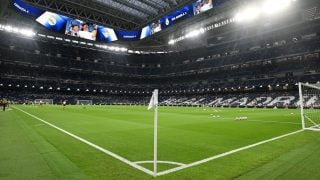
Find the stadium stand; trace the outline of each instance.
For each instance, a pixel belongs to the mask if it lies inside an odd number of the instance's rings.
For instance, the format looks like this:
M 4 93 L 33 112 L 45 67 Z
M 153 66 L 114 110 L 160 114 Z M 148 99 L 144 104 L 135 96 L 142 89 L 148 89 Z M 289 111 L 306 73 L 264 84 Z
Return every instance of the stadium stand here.
M 290 95 L 297 98 L 297 82 L 317 83 L 319 81 L 320 23 L 317 16 L 297 18 L 297 13 L 292 13 L 285 23 L 277 22 L 278 27 L 271 30 L 252 27 L 248 29 L 241 27 L 236 28 L 234 24 L 229 25 L 219 28 L 214 38 L 208 39 L 208 46 L 179 52 L 173 52 L 166 54 L 122 54 L 55 41 L 47 41 L 37 38 L 30 39 L 1 31 L 0 42 L 0 55 L 1 79 L 0 83 L 1 97 L 16 98 L 18 102 L 23 102 L 23 98 L 32 99 L 39 97 L 50 97 L 54 100 L 57 95 L 56 103 L 61 102 L 62 97 L 68 97 L 73 104 L 79 96 L 86 96 L 95 101 L 92 102 L 105 104 L 110 103 L 142 104 L 146 103 L 146 96 L 150 95 L 154 88 L 159 88 L 161 95 L 169 98 L 162 100 L 168 104 L 201 104 L 201 97 L 206 96 L 203 104 L 216 105 L 239 106 L 235 103 L 212 103 L 212 97 L 219 97 L 224 98 L 228 96 L 236 97 L 259 97 L 267 93 L 275 94 L 272 98 Z M 282 103 L 282 106 L 294 106 L 294 99 L 287 103 Z M 195 97 L 194 101 L 183 101 L 180 97 L 184 97 L 190 100 Z M 238 105 L 256 105 L 248 102 Z M 278 104 L 270 102 L 269 107 Z

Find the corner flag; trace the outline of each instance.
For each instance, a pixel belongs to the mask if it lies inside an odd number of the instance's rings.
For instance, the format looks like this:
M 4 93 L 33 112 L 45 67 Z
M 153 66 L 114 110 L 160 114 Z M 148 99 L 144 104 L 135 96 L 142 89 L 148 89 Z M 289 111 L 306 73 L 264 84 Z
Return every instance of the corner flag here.
M 158 176 L 157 175 L 157 161 L 158 163 L 157 156 L 157 140 L 158 132 L 157 134 L 158 122 L 158 89 L 155 89 L 151 98 L 148 108 L 148 110 L 153 109 L 154 109 L 154 162 L 153 160 L 154 171 L 153 169 L 154 177 Z
M 158 89 L 154 90 L 153 94 L 149 103 L 148 110 L 149 110 L 156 107 L 158 104 L 158 90 L 156 90 Z

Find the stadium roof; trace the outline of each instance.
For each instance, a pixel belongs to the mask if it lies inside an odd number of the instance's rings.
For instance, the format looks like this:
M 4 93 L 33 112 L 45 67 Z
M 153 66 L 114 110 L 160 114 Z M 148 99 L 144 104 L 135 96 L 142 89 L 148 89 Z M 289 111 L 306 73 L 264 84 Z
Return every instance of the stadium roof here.
M 180 8 L 193 1 L 194 0 L 22 0 L 25 2 L 39 8 L 49 10 L 57 13 L 66 15 L 72 17 L 108 26 L 114 28 L 126 30 L 134 30 L 143 27 L 149 23 L 167 14 Z

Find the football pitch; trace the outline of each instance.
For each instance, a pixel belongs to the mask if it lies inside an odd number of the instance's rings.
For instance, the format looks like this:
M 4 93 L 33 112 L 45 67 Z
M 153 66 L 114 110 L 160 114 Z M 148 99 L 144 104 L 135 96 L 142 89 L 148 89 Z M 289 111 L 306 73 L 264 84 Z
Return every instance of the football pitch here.
M 5 112 L 0 112 L 0 179 L 155 179 L 152 175 L 153 167 L 153 111 L 148 111 L 146 106 L 67 106 L 64 110 L 61 106 L 49 105 L 39 106 L 15 105 Z M 296 109 L 276 109 L 230 108 L 159 107 L 158 146 L 158 162 L 159 175 L 156 179 L 303 179 L 316 179 L 320 177 L 320 132 L 301 131 L 300 111 Z

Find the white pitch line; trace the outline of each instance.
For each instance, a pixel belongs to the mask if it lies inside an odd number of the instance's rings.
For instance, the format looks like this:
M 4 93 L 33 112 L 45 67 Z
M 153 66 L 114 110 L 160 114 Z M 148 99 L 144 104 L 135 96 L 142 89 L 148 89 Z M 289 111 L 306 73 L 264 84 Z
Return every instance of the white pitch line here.
M 158 163 L 163 164 L 169 164 L 181 166 L 187 165 L 182 163 L 177 162 L 167 161 L 157 161 Z M 154 161 L 152 160 L 148 161 L 141 161 L 133 162 L 136 164 L 147 164 L 154 163 Z
M 15 107 L 13 107 L 13 108 L 18 110 L 40 121 L 62 132 L 84 143 L 100 151 L 113 157 L 114 158 L 119 160 L 131 166 L 152 176 L 155 174 L 151 171 L 145 168 L 118 155 L 101 147 L 86 140 L 67 131 L 52 124 L 40 118 L 25 111 L 19 108 Z
M 210 161 L 226 156 L 242 151 L 248 149 L 261 145 L 266 143 L 280 139 L 285 137 L 299 133 L 305 131 L 302 129 L 297 131 L 283 135 L 273 138 L 263 141 L 250 145 L 233 150 L 227 152 L 214 156 L 198 161 L 185 165 L 175 168 L 164 171 L 158 173 L 157 176 L 159 176 L 171 173 L 187 168 L 194 166 L 196 166 L 207 162 Z
M 284 124 L 288 124 L 301 125 L 301 123 L 287 122 L 272 121 L 268 121 L 258 120 L 246 120 L 244 121 L 254 122 L 269 123 L 275 123 Z

